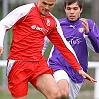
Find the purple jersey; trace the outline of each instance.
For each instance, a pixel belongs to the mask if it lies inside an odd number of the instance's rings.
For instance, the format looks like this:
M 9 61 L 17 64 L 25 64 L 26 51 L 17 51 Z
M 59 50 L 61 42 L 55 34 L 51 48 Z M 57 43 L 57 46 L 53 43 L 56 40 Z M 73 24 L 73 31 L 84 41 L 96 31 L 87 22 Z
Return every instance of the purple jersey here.
M 59 19 L 60 24 L 63 31 L 64 36 L 66 39 L 70 44 L 73 48 L 75 52 L 79 62 L 81 66 L 86 73 L 88 72 L 88 47 L 92 49 L 94 51 L 98 53 L 99 53 L 99 31 L 97 26 L 92 20 L 88 19 L 87 19 L 89 27 L 89 31 L 90 30 L 88 34 L 86 35 L 85 36 L 84 29 L 84 28 L 81 21 L 78 19 L 77 21 L 73 22 L 70 21 L 66 18 L 62 18 L 64 19 Z M 55 49 L 51 49 L 54 51 L 51 51 L 50 56 L 48 62 L 49 60 L 49 66 L 53 68 L 55 72 L 56 71 L 59 70 L 63 70 L 67 72 L 72 81 L 74 81 L 76 83 L 80 83 L 84 81 L 84 80 L 71 66 L 64 58 L 61 53 L 60 53 L 56 47 L 52 47 Z

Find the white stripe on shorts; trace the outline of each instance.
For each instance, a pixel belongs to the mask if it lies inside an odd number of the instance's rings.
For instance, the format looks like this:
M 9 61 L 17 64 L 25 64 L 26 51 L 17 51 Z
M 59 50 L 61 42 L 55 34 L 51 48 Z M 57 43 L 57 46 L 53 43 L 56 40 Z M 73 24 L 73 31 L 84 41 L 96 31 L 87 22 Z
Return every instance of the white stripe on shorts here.
M 12 67 L 14 62 L 16 61 L 14 60 L 9 60 L 8 63 L 6 70 L 6 75 L 8 76 L 10 71 Z

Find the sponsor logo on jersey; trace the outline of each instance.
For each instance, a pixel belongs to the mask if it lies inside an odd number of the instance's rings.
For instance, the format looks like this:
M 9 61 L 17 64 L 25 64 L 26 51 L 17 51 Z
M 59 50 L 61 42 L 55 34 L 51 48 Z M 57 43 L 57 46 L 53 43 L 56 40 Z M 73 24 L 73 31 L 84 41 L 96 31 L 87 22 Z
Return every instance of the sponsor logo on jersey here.
M 44 28 L 39 27 L 35 25 L 33 25 L 30 27 L 34 30 L 37 30 L 43 32 L 43 34 L 47 34 L 48 32 L 48 30 Z
M 81 39 L 82 38 L 76 37 L 70 36 L 72 37 L 66 38 L 68 42 L 72 45 L 72 44 L 76 45 L 74 44 L 80 44 L 82 42 Z

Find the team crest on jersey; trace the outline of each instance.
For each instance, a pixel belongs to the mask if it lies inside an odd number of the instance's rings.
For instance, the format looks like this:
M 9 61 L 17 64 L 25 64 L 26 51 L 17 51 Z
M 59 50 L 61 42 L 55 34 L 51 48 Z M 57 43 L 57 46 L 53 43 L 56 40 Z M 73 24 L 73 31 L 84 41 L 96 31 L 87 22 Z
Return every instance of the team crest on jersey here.
M 77 30 L 81 33 L 85 32 L 84 31 L 84 28 L 80 28 Z
M 49 26 L 50 26 L 50 21 L 47 17 L 47 20 L 46 25 Z

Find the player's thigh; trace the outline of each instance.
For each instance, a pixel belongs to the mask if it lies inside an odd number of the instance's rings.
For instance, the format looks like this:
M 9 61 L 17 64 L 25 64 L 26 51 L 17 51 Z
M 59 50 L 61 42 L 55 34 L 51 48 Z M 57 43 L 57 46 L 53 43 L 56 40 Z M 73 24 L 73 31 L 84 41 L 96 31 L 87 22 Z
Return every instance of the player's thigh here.
M 47 97 L 52 97 L 60 95 L 59 89 L 52 75 L 50 74 L 43 74 L 37 77 L 37 79 L 36 88 L 41 92 Z

